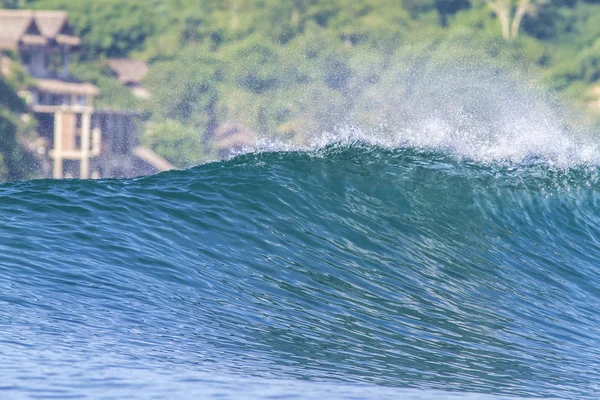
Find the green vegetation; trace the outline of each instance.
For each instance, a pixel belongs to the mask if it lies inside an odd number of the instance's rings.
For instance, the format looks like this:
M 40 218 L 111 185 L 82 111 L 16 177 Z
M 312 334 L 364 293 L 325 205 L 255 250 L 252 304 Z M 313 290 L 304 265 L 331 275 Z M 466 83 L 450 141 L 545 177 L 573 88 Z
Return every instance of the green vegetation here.
M 0 63 L 3 64 L 3 69 L 10 69 L 8 77 L 3 77 L 0 73 L 0 181 L 21 179 L 31 176 L 30 170 L 34 161 L 31 157 L 24 153 L 18 143 L 18 137 L 31 131 L 31 126 L 24 122 L 22 115 L 26 116 L 26 106 L 24 101 L 17 93 L 17 88 L 23 85 L 27 81 L 27 76 L 18 63 L 10 62 L 8 58 L 2 59 L 0 56 Z
M 102 91 L 101 104 L 116 107 L 135 108 L 146 111 L 149 124 L 143 141 L 180 167 L 187 166 L 215 156 L 207 140 L 222 123 L 231 122 L 242 124 L 264 138 L 302 142 L 310 132 L 329 130 L 344 122 L 379 124 L 394 112 L 393 105 L 401 102 L 419 71 L 432 63 L 452 63 L 466 58 L 513 70 L 525 70 L 532 79 L 543 79 L 550 88 L 584 104 L 589 89 L 600 77 L 600 3 L 592 0 L 513 0 L 277 0 L 101 0 L 85 1 L 53 0 L 5 1 L 16 6 L 43 9 L 65 9 L 85 45 L 73 70 L 76 74 L 97 84 Z M 144 60 L 151 65 L 145 84 L 152 96 L 148 101 L 136 100 L 109 75 L 103 67 L 105 58 L 130 57 Z M 509 13 L 503 29 L 502 9 Z
M 12 165 L 17 165 L 18 152 L 19 148 L 17 144 L 16 133 L 17 135 L 17 113 L 24 110 L 24 106 L 21 99 L 17 95 L 9 83 L 0 76 L 0 171 L 0 180 L 10 179 L 15 177 L 15 172 L 9 169 Z

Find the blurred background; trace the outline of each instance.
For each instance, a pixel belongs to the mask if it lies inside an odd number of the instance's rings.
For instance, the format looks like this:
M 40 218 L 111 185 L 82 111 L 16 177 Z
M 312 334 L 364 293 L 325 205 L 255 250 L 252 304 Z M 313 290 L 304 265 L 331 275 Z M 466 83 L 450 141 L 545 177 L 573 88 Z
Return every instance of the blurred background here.
M 315 133 L 332 132 L 348 126 L 382 130 L 395 129 L 429 107 L 469 109 L 469 102 L 481 103 L 479 98 L 460 94 L 474 83 L 487 82 L 479 89 L 495 97 L 489 109 L 513 100 L 507 80 L 515 81 L 536 95 L 561 104 L 567 122 L 596 124 L 600 113 L 600 0 L 209 0 L 0 0 L 0 43 L 2 58 L 0 80 L 0 178 L 9 180 L 56 176 L 107 177 L 127 176 L 173 168 L 184 168 L 231 154 L 231 149 L 256 146 L 260 142 L 280 142 L 295 146 L 306 144 Z M 73 111 L 73 146 L 58 155 L 56 136 L 69 120 L 55 113 Z M 135 159 L 119 158 L 119 154 L 136 156 L 151 167 L 135 167 Z M 35 70 L 36 49 L 40 49 L 43 69 Z M 493 92 L 495 77 L 505 89 Z M 71 139 L 61 135 L 61 147 Z M 62 14 L 43 14 L 48 11 L 67 11 Z M 77 161 L 88 157 L 85 167 Z

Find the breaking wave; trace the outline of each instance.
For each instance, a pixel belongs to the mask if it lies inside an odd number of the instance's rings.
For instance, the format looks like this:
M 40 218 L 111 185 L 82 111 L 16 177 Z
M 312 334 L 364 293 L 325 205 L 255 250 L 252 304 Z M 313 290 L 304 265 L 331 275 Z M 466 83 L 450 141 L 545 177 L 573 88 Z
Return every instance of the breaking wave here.
M 10 395 L 136 397 L 142 392 L 185 397 L 219 395 L 239 397 L 252 393 L 257 398 L 330 395 L 334 398 L 410 396 L 417 398 L 500 396 L 595 398 L 598 392 L 599 370 L 600 246 L 600 196 L 595 147 L 549 130 L 531 139 L 511 136 L 521 125 L 483 142 L 465 131 L 446 131 L 433 118 L 421 128 L 433 136 L 402 134 L 392 140 L 407 141 L 407 146 L 388 145 L 384 139 L 361 141 L 359 129 L 328 141 L 339 143 L 307 151 L 279 151 L 251 153 L 181 171 L 128 180 L 11 182 L 0 186 L 0 341 L 2 389 Z M 547 160 L 568 160 L 559 168 Z

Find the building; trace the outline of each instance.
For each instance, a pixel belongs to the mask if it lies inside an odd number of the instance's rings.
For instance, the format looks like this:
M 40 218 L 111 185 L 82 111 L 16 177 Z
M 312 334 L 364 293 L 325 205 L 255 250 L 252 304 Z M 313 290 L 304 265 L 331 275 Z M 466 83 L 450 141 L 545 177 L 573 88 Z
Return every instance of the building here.
M 216 150 L 218 155 L 223 158 L 244 152 L 250 149 L 256 148 L 258 141 L 257 135 L 250 129 L 238 123 L 225 123 L 216 128 L 210 140 L 211 147 Z
M 148 66 L 143 61 L 127 59 L 111 59 L 107 61 L 107 65 L 115 75 L 119 82 L 130 89 L 134 96 L 139 98 L 146 99 L 150 97 L 149 93 L 142 85 L 142 80 L 148 71 Z
M 36 82 L 27 90 L 27 102 L 38 123 L 38 132 L 42 143 L 38 153 L 47 158 L 52 165 L 47 174 L 55 178 L 70 177 L 122 177 L 149 174 L 172 168 L 168 163 L 147 149 L 139 149 L 136 118 L 140 115 L 134 112 L 100 110 L 94 109 L 94 100 L 101 92 L 93 84 L 79 81 L 70 76 L 69 61 L 71 53 L 79 50 L 82 41 L 74 34 L 65 11 L 0 10 L 0 51 L 16 51 L 21 62 Z

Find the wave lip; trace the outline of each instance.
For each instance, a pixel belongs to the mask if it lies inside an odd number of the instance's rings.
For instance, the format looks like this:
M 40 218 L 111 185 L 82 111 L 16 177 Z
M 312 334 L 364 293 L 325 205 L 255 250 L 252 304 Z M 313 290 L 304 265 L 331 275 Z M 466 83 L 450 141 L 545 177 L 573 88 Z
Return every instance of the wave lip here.
M 528 163 L 532 160 L 543 160 L 548 164 L 562 168 L 600 165 L 600 145 L 595 130 L 586 122 L 587 118 L 563 107 L 554 94 L 545 91 L 531 81 L 531 76 L 519 76 L 518 72 L 497 68 L 471 58 L 456 58 L 452 60 L 437 60 L 433 58 L 425 60 L 413 60 L 407 73 L 400 73 L 363 92 L 356 98 L 350 95 L 344 97 L 342 110 L 322 115 L 328 123 L 292 143 L 283 139 L 274 140 L 265 138 L 232 154 L 262 151 L 319 151 L 332 145 L 346 145 L 359 143 L 391 149 L 409 148 L 418 150 L 443 152 L 457 158 L 487 163 Z M 340 105 L 331 105 L 330 109 L 340 109 Z
M 232 153 L 231 156 L 260 152 L 288 152 L 301 151 L 315 154 L 328 153 L 332 148 L 359 147 L 367 148 L 374 147 L 391 150 L 411 149 L 421 151 L 434 151 L 444 153 L 456 158 L 486 163 L 496 163 L 527 164 L 534 160 L 541 160 L 554 167 L 565 168 L 600 165 L 600 144 L 593 135 L 586 134 L 577 134 L 565 129 L 553 129 L 540 120 L 540 126 L 532 127 L 532 123 L 520 123 L 514 120 L 502 127 L 494 127 L 478 125 L 473 122 L 469 125 L 461 124 L 457 126 L 442 117 L 431 116 L 415 124 L 398 127 L 383 126 L 374 134 L 370 128 L 366 130 L 357 126 L 340 128 L 332 132 L 324 132 L 311 138 L 306 145 L 300 146 L 278 141 L 262 140 L 254 146 L 244 148 Z

